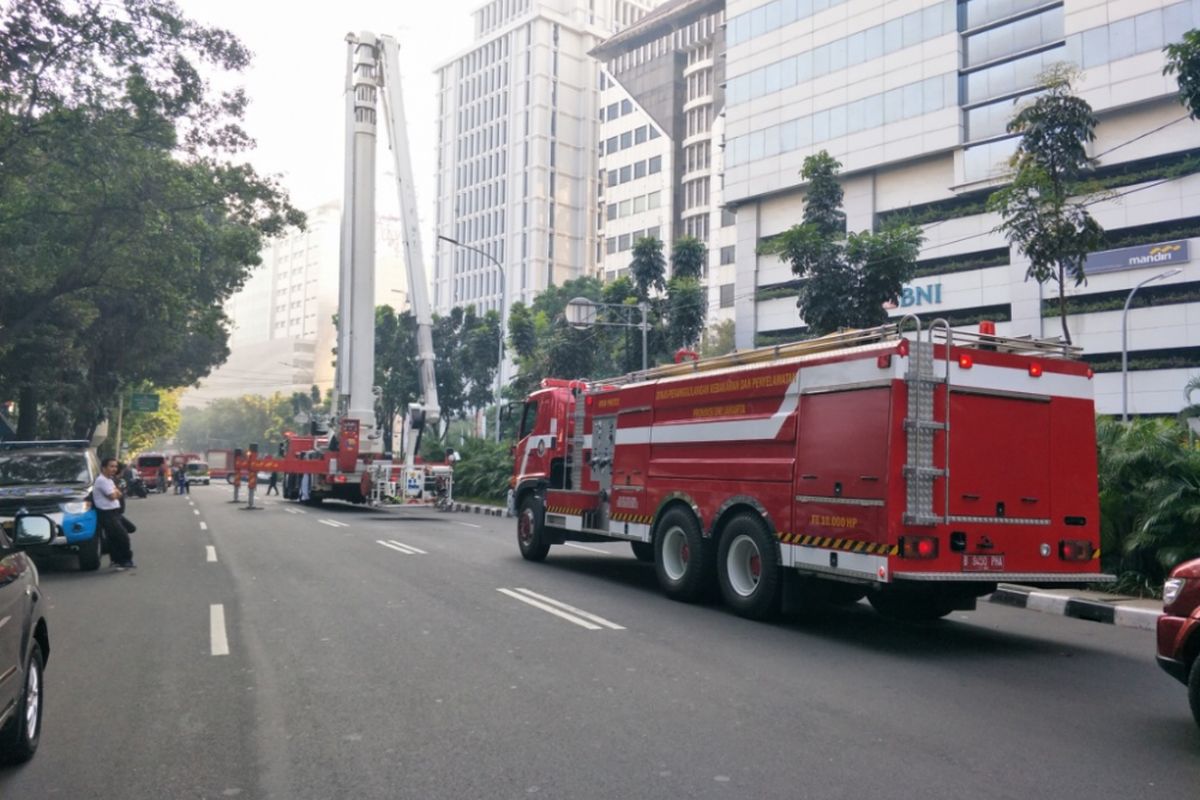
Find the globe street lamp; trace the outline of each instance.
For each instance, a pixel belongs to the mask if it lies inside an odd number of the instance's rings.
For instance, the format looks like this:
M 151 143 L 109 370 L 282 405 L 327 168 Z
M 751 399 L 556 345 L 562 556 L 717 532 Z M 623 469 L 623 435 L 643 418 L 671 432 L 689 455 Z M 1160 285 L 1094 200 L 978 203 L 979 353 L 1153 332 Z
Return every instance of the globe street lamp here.
M 1150 277 L 1137 284 L 1130 292 L 1124 305 L 1122 321 L 1122 422 L 1128 422 L 1128 401 L 1127 334 L 1127 315 L 1134 296 L 1141 287 L 1151 282 L 1173 276 L 1182 272 L 1182 268 L 1175 268 Z
M 504 354 L 506 281 L 506 273 L 501 263 L 488 252 L 475 246 L 463 243 L 453 238 L 439 234 L 437 238 L 450 244 L 482 255 L 493 263 L 499 273 L 501 293 L 500 304 L 500 320 L 498 342 L 498 357 L 496 377 L 495 401 L 496 405 L 495 426 L 495 438 L 498 443 L 501 437 L 500 412 L 501 399 L 500 395 L 502 384 L 501 373 Z

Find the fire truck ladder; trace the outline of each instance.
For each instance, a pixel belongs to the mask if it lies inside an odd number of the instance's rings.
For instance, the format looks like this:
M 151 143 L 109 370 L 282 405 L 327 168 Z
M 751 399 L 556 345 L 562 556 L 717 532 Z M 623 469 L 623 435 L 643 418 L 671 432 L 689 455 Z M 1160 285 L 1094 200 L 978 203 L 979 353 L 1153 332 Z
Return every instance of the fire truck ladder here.
M 949 407 L 949 359 L 954 333 L 945 319 L 934 320 L 928 328 L 926 337 L 922 339 L 920 321 L 915 315 L 907 315 L 898 325 L 901 334 L 910 318 L 915 326 L 915 336 L 911 346 L 906 381 L 908 388 L 908 409 L 904 425 L 907 441 L 907 462 L 903 467 L 906 480 L 906 507 L 904 523 L 914 525 L 931 525 L 948 521 L 945 516 L 949 510 L 949 444 L 950 430 Z M 934 372 L 934 331 L 939 328 L 944 329 L 946 366 L 945 373 L 940 377 Z M 940 383 L 946 386 L 945 414 L 942 422 L 934 419 L 935 392 Z M 937 478 L 943 478 L 945 493 L 942 517 L 935 513 L 933 501 L 934 486 Z M 935 436 L 938 431 L 943 431 L 944 454 L 943 467 L 935 467 L 934 454 Z

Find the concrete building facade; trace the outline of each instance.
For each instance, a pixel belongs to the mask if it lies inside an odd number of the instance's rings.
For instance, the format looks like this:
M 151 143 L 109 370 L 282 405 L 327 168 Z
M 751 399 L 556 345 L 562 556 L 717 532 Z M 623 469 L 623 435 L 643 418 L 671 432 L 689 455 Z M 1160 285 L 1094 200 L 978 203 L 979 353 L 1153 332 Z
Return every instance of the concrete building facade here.
M 597 155 L 601 102 L 597 70 L 588 52 L 604 37 L 642 17 L 652 5 L 648 0 L 492 0 L 474 11 L 476 43 L 438 67 L 438 145 L 436 169 L 436 234 L 483 251 L 486 255 L 436 239 L 431 299 L 436 313 L 446 314 L 452 307 L 473 304 L 483 313 L 520 300 L 528 303 L 546 288 L 595 271 L 598 235 L 594 223 L 599 200 Z
M 1016 105 L 1034 96 L 1045 68 L 1064 61 L 1080 68 L 1075 91 L 1092 105 L 1100 121 L 1090 152 L 1109 194 L 1089 208 L 1106 230 L 1106 251 L 1091 255 L 1086 284 L 1071 288 L 1070 332 L 1094 366 L 1097 409 L 1109 414 L 1122 411 L 1122 325 L 1128 326 L 1129 413 L 1172 413 L 1184 405 L 1183 386 L 1200 368 L 1200 270 L 1189 258 L 1200 242 L 1200 219 L 1194 210 L 1200 190 L 1200 128 L 1178 104 L 1175 78 L 1163 75 L 1163 46 L 1200 24 L 1200 1 L 1134 0 L 727 0 L 723 203 L 736 213 L 735 261 L 737 344 L 742 347 L 795 337 L 805 331 L 795 306 L 795 277 L 778 258 L 755 254 L 758 243 L 800 221 L 805 197 L 799 170 L 805 157 L 824 148 L 841 162 L 848 230 L 869 230 L 898 215 L 922 225 L 925 237 L 915 279 L 892 314 L 916 313 L 967 327 L 991 319 L 1003 335 L 1056 336 L 1060 330 L 1053 287 L 1024 280 L 1028 261 L 995 230 L 1000 218 L 982 210 L 987 195 L 1002 182 L 1017 141 L 1004 128 Z M 1127 317 L 1121 310 L 1132 289 L 1143 284 Z

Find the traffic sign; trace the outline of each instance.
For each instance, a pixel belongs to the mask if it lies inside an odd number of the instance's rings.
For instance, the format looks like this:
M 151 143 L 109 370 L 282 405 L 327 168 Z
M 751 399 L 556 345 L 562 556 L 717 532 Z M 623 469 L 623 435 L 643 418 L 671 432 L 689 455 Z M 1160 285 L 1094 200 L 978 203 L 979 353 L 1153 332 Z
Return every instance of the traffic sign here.
M 155 393 L 133 393 L 131 399 L 131 410 L 137 412 L 155 412 L 159 410 L 159 396 Z

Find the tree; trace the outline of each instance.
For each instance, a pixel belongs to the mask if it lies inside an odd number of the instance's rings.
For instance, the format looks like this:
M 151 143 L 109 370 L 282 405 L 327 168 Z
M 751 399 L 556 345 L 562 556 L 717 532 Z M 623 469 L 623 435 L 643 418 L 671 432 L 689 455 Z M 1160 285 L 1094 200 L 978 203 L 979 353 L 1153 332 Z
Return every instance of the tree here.
M 112 405 L 118 390 L 145 381 L 164 387 L 192 383 L 225 358 L 227 333 L 221 306 L 258 262 L 262 238 L 304 222 L 275 182 L 229 159 L 251 144 L 239 125 L 247 101 L 239 90 L 215 95 L 202 70 L 238 71 L 248 63 L 249 52 L 227 31 L 195 25 L 164 0 L 123 0 L 122 4 L 86 0 L 68 5 L 55 0 L 29 0 L 5 14 L 0 33 L 0 274 L 0 388 L 20 398 L 21 427 L 45 432 L 66 427 L 84 436 Z M 32 363 L 28 353 L 47 339 L 56 343 Z
M 808 183 L 803 222 L 760 244 L 759 253 L 778 255 L 791 265 L 793 273 L 802 279 L 797 305 L 812 334 L 821 335 L 846 327 L 874 327 L 887 321 L 885 305 L 899 297 L 903 284 L 911 279 L 922 239 L 919 228 L 902 222 L 888 222 L 880 232 L 846 233 L 846 220 L 842 207 L 843 192 L 836 178 L 840 164 L 824 150 L 805 159 L 801 175 Z
M 672 248 L 671 261 L 673 278 L 692 278 L 698 280 L 704 277 L 707 255 L 707 250 L 703 242 L 693 236 L 684 236 L 677 240 Z
M 735 350 L 735 332 L 736 328 L 734 320 L 729 319 L 719 322 L 706 329 L 701 341 L 700 355 L 705 358 L 728 354 Z
M 663 243 L 655 237 L 641 237 L 634 244 L 630 266 L 630 273 L 637 291 L 637 298 L 641 301 L 648 301 L 652 292 L 661 292 L 665 287 L 665 269 L 666 263 L 663 253 Z
M 184 407 L 176 439 L 182 450 L 201 452 L 211 448 L 245 448 L 251 443 L 259 444 L 261 453 L 272 452 L 271 445 L 283 441 L 283 433 L 294 426 L 291 399 L 277 392 L 270 397 L 247 395 L 237 398 L 224 398 L 215 400 L 204 408 Z
M 1072 71 L 1065 67 L 1054 68 L 1040 76 L 1045 89 L 1034 101 L 1022 106 L 1007 126 L 1008 132 L 1021 134 L 1020 143 L 1010 162 L 1014 172 L 1011 184 L 991 194 L 986 207 L 1000 214 L 1003 222 L 996 228 L 1030 260 L 1026 275 L 1040 283 L 1053 280 L 1057 288 L 1063 339 L 1070 344 L 1066 283 L 1069 277 L 1077 287 L 1086 281 L 1084 265 L 1088 253 L 1103 246 L 1103 230 L 1087 210 L 1089 200 L 1078 195 L 1093 162 L 1086 152 L 1086 144 L 1094 139 L 1097 120 L 1089 104 L 1071 93 Z
M 1163 71 L 1164 75 L 1178 75 L 1179 99 L 1194 120 L 1200 112 L 1200 30 L 1193 29 L 1184 33 L 1181 42 L 1166 45 L 1167 62 Z
M 128 402 L 125 403 L 121 428 L 122 450 L 130 454 L 134 454 L 153 448 L 157 443 L 166 441 L 176 435 L 182 420 L 179 404 L 184 389 L 160 390 L 148 384 L 132 387 L 136 392 L 152 392 L 159 396 L 158 410 L 151 412 L 132 411 Z M 116 420 L 109 428 L 109 437 L 99 448 L 100 456 L 116 456 Z

